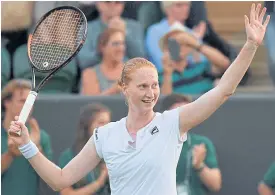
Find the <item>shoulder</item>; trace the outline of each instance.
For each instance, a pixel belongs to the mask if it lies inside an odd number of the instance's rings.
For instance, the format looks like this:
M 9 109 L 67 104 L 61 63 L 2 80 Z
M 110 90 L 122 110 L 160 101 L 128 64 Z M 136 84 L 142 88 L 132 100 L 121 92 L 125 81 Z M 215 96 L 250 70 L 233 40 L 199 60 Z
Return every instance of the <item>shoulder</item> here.
M 91 78 L 93 81 L 96 77 L 96 73 L 98 72 L 97 67 L 99 65 L 94 66 L 96 67 L 87 67 L 83 70 L 81 74 L 82 74 L 82 79 L 85 80 L 89 80 L 90 82 Z
M 168 118 L 173 118 L 179 116 L 179 111 L 180 109 L 179 108 L 175 108 L 175 109 L 164 111 L 163 113 L 159 114 L 159 116 L 162 120 L 166 120 Z
M 107 138 L 112 134 L 117 133 L 122 127 L 124 123 L 125 118 L 124 118 L 120 120 L 115 122 L 111 122 L 103 126 L 96 128 L 95 127 L 94 133 L 95 139 L 96 141 L 103 140 Z
M 167 30 L 169 29 L 165 29 L 163 23 L 163 21 L 161 21 L 161 22 L 153 24 L 154 25 L 149 26 L 147 32 L 150 33 L 161 30 L 165 30 L 163 29 Z

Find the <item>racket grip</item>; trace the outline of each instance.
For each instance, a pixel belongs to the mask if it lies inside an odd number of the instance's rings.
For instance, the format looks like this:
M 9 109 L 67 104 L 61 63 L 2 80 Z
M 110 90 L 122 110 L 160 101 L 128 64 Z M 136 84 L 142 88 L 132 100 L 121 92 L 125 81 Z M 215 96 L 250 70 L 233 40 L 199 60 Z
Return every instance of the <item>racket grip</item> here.
M 18 121 L 24 124 L 25 124 L 28 117 L 30 113 L 37 96 L 37 93 L 33 91 L 30 91 L 30 92 L 27 98 L 21 111 L 19 116 L 19 120 Z M 17 133 L 20 137 L 21 133 L 21 131 L 17 132 Z

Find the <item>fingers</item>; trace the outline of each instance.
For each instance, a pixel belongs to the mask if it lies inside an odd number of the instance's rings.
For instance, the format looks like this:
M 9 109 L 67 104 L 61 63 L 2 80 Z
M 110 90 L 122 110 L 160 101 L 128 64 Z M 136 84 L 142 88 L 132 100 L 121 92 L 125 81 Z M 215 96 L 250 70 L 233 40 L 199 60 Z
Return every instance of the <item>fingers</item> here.
M 255 4 L 253 3 L 251 7 L 250 14 L 250 23 L 253 23 L 255 19 Z
M 15 121 L 18 121 L 19 120 L 19 116 L 15 116 Z
M 255 18 L 256 22 L 259 18 L 259 15 L 261 7 L 261 4 L 258 4 L 256 8 Z
M 264 7 L 259 17 L 259 21 L 261 25 L 263 21 L 263 19 L 264 17 L 267 9 L 265 8 L 267 7 Z
M 16 136 L 16 137 L 20 136 L 21 131 L 26 128 L 24 124 L 18 121 L 12 121 L 10 127 L 9 131 L 8 131 L 10 136 Z
M 244 16 L 245 22 L 245 23 L 246 28 L 249 24 L 249 20 L 247 16 L 246 15 Z
M 266 18 L 266 19 L 263 26 L 265 27 L 263 28 L 266 28 L 268 24 L 270 19 L 270 15 L 269 14 Z

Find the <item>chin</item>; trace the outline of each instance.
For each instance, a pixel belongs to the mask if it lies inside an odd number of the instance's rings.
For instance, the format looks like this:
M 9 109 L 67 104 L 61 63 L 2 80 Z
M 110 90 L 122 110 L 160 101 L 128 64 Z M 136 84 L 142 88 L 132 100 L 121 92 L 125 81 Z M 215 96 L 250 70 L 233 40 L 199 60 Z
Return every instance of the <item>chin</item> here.
M 149 104 L 144 104 L 144 103 L 139 107 L 143 110 L 141 111 L 147 112 L 153 110 L 154 106 L 155 108 L 156 103 L 154 102 L 153 102 Z

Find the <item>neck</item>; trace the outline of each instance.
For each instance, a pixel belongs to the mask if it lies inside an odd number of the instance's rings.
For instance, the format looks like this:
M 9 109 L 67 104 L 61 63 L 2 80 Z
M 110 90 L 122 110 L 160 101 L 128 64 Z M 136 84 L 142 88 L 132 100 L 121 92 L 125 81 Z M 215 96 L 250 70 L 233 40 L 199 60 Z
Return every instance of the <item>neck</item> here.
M 14 116 L 13 116 L 10 114 L 6 113 L 4 117 L 3 124 L 4 129 L 5 127 L 6 132 L 10 127 L 11 122 L 14 120 Z
M 109 58 L 104 58 L 104 56 L 102 60 L 102 64 L 105 68 L 110 69 L 112 69 L 117 67 L 123 63 L 112 60 Z
M 172 17 L 167 17 L 167 19 L 169 26 L 173 25 L 174 22 L 178 22 L 177 21 L 182 23 L 182 25 L 185 25 L 185 21 L 179 21 Z
M 139 129 L 143 128 L 145 126 L 150 123 L 153 119 L 155 115 L 154 111 L 153 110 L 146 112 L 143 113 L 137 112 L 131 109 L 129 109 L 128 115 L 127 117 L 126 126 L 129 133 L 137 133 Z

